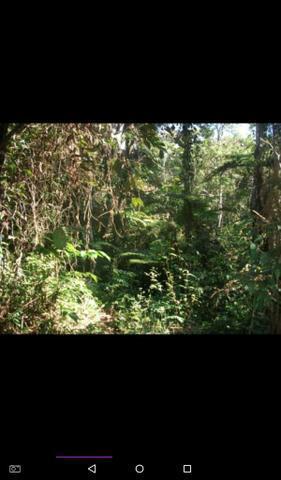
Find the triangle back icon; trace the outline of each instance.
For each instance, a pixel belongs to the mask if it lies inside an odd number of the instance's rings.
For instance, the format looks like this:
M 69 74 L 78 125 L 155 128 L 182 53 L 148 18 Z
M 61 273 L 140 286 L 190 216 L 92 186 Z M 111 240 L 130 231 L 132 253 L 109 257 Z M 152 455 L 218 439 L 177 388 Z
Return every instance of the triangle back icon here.
M 96 474 L 96 464 L 93 465 L 89 467 L 88 466 L 88 471 L 90 471 L 92 473 Z

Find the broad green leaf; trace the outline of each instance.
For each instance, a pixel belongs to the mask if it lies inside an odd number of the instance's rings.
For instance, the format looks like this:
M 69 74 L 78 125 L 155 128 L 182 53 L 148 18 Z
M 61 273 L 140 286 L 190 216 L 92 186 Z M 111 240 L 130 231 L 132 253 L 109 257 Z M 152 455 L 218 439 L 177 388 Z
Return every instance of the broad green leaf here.
M 58 228 L 53 232 L 52 237 L 52 239 L 54 247 L 59 250 L 63 250 L 66 246 L 68 241 L 67 235 L 64 229 L 62 228 Z

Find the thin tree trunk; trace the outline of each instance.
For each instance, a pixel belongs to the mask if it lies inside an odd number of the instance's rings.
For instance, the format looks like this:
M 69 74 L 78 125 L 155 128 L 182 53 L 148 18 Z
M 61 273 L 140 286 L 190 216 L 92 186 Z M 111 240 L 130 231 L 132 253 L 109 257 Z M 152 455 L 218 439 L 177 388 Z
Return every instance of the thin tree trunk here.
M 219 207 L 218 224 L 218 225 L 219 230 L 222 226 L 223 218 L 223 192 L 222 185 L 220 185 L 219 198 Z
M 255 165 L 253 179 L 253 186 L 251 202 L 251 210 L 256 212 L 261 215 L 263 214 L 263 205 L 262 196 L 263 178 L 262 155 L 262 151 L 261 142 L 264 137 L 265 131 L 265 124 L 256 123 L 256 146 L 254 155 L 255 159 Z M 253 216 L 253 224 L 252 237 L 254 241 L 262 230 L 261 224 L 258 217 L 255 213 Z
M 193 225 L 193 210 L 192 203 L 190 197 L 192 190 L 192 186 L 194 178 L 194 171 L 192 161 L 191 146 L 192 148 L 192 133 L 190 130 L 191 124 L 183 124 L 183 132 L 182 144 L 183 148 L 182 167 L 182 175 L 183 179 L 184 191 L 185 196 L 183 209 L 184 223 L 185 232 L 186 238 L 189 238 L 192 231 Z

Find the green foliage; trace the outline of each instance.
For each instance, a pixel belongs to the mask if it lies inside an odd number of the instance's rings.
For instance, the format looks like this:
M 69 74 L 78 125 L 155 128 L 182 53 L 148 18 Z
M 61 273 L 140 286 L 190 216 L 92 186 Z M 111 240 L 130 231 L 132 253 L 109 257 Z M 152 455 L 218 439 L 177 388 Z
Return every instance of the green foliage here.
M 257 234 L 253 235 L 253 215 L 250 204 L 257 159 L 253 138 L 240 139 L 239 135 L 228 134 L 232 127 L 223 125 L 195 124 L 160 125 L 144 124 L 31 124 L 17 129 L 7 145 L 0 183 L 0 331 L 6 333 L 169 333 L 202 334 L 267 333 L 281 326 L 279 319 L 281 262 L 280 213 L 280 178 L 272 166 L 280 148 L 268 127 L 259 164 L 263 169 L 263 209 Z M 10 124 L 10 132 L 18 125 Z
M 141 198 L 137 197 L 133 197 L 131 203 L 132 201 L 132 206 L 137 209 L 143 207 L 144 205 L 143 200 L 142 202 Z
M 5 304 L 4 302 L 9 300 L 9 311 L 2 323 L 2 329 L 7 332 L 18 330 L 24 333 L 45 333 L 51 331 L 61 333 L 66 333 L 70 331 L 78 331 L 89 328 L 99 331 L 98 323 L 102 313 L 98 302 L 93 296 L 94 286 L 98 279 L 96 275 L 90 272 L 67 271 L 67 264 L 63 256 L 52 253 L 44 254 L 34 253 L 26 257 L 17 274 L 12 268 L 12 263 L 8 264 L 2 274 L 3 283 L 1 287 L 2 309 Z M 13 290 L 13 297 L 10 296 Z
M 68 258 L 82 259 L 83 260 L 87 259 L 95 261 L 98 258 L 103 258 L 107 260 L 107 261 L 111 261 L 111 258 L 104 252 L 99 250 L 91 249 L 83 250 L 79 250 L 71 243 L 67 242 L 64 246 L 65 250 L 65 252 Z
M 60 227 L 55 230 L 52 235 L 52 242 L 55 248 L 59 250 L 63 250 L 66 246 L 68 241 L 68 237 L 65 229 Z

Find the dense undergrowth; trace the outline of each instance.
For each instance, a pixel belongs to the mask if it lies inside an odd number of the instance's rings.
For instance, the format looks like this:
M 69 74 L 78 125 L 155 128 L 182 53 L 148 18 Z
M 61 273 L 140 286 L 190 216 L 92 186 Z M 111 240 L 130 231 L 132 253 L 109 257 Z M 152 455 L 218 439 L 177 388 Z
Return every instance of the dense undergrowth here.
M 280 304 L 280 253 L 278 245 L 270 251 L 263 246 L 268 231 L 261 231 L 253 239 L 253 218 L 248 205 L 254 158 L 254 146 L 251 137 L 243 142 L 233 135 L 222 141 L 213 139 L 211 127 L 206 133 L 202 126 L 201 136 L 191 148 L 192 167 L 187 180 L 182 176 L 184 147 L 172 134 L 142 124 L 122 132 L 124 145 L 117 141 L 110 126 L 30 125 L 19 137 L 15 136 L 8 150 L 1 179 L 0 308 L 0 333 L 93 333 L 198 334 L 211 333 L 244 334 L 272 332 L 272 324 L 268 320 L 269 316 L 280 319 L 275 307 Z M 269 226 L 278 236 L 278 221 Z M 236 167 L 229 165 L 229 158 L 236 159 Z M 192 188 L 188 183 L 192 177 Z
M 236 333 L 268 332 L 269 328 L 264 315 L 260 314 L 268 302 L 270 289 L 275 289 L 270 274 L 272 267 L 262 253 L 252 249 L 251 238 L 234 236 L 231 232 L 222 232 L 220 241 L 210 241 L 209 246 L 195 242 L 185 249 L 183 241 L 176 244 L 165 239 L 165 230 L 162 237 L 152 240 L 143 251 L 128 252 L 106 242 L 101 242 L 104 251 L 98 250 L 79 251 L 73 244 L 67 243 L 64 250 L 39 249 L 27 255 L 18 267 L 12 254 L 4 255 L 5 249 L 2 241 L 2 258 L 5 268 L 2 272 L 1 290 L 2 312 L 7 308 L 7 314 L 1 320 L 2 332 L 41 333 Z M 235 246 L 232 238 L 240 238 Z

